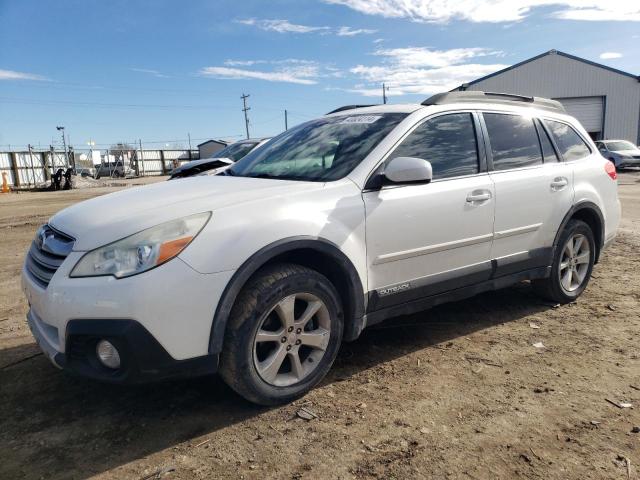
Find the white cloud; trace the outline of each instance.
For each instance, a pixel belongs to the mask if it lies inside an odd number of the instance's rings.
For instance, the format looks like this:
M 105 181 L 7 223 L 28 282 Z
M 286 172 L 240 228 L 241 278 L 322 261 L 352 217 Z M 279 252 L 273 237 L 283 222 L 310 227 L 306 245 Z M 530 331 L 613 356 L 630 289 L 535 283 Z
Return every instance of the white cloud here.
M 336 34 L 339 36 L 354 36 L 364 34 L 372 34 L 377 32 L 377 30 L 369 29 L 354 29 L 350 27 L 346 26 L 342 26 L 337 30 Z
M 222 79 L 252 79 L 276 82 L 293 83 L 307 85 L 316 84 L 320 78 L 339 78 L 343 76 L 344 72 L 330 63 L 323 63 L 313 60 L 293 58 L 262 60 L 241 60 L 229 59 L 224 62 L 223 66 L 212 66 L 202 68 L 198 73 L 205 76 Z M 239 67 L 252 67 L 256 65 L 263 65 L 262 69 L 244 68 Z
M 617 52 L 604 52 L 600 54 L 599 58 L 602 59 L 614 59 L 621 58 L 623 55 L 621 53 Z
M 429 94 L 452 89 L 462 84 L 504 68 L 508 66 L 500 63 L 481 64 L 471 61 L 481 57 L 494 56 L 501 56 L 502 52 L 481 48 L 462 48 L 447 50 L 434 50 L 422 47 L 405 47 L 407 48 L 385 49 L 377 51 L 373 54 L 384 59 L 381 64 L 368 66 L 358 65 L 350 69 L 351 73 L 367 83 L 354 86 L 350 91 L 366 96 L 380 96 L 380 86 L 383 82 L 390 87 L 389 95 L 420 94 Z
M 482 48 L 459 48 L 447 50 L 434 50 L 424 47 L 407 47 L 405 48 L 381 49 L 376 51 L 374 55 L 385 57 L 393 61 L 393 63 L 400 66 L 415 67 L 442 67 L 453 64 L 458 64 L 468 59 L 479 57 L 488 56 L 502 55 L 502 52 L 489 50 Z
M 292 23 L 287 20 L 281 19 L 260 19 L 251 18 L 247 19 L 236 20 L 237 23 L 254 26 L 266 31 L 272 31 L 280 33 L 309 33 L 329 30 L 329 27 L 323 26 L 310 26 Z
M 640 21 L 640 3 L 632 0 L 570 0 L 410 0 L 323 0 L 327 3 L 343 5 L 366 14 L 395 18 L 408 18 L 414 21 L 444 23 L 454 20 L 465 20 L 475 22 L 509 22 L 522 20 L 529 15 L 533 8 L 546 6 L 560 9 L 552 12 L 552 16 L 563 19 L 598 21 Z
M 131 68 L 130 70 L 135 72 L 148 74 L 158 78 L 169 78 L 169 76 L 162 73 L 156 70 L 143 68 Z
M 0 80 L 23 80 L 44 81 L 48 80 L 47 78 L 39 75 L 29 73 L 13 71 L 11 70 L 6 70 L 0 69 Z
M 225 67 L 226 66 L 234 67 L 239 66 L 251 66 L 257 64 L 267 63 L 266 61 L 262 60 L 235 60 L 229 59 L 224 62 Z
M 371 87 L 358 89 L 357 92 L 367 96 L 380 95 L 380 86 L 375 86 L 384 83 L 390 87 L 389 95 L 420 94 L 431 94 L 452 89 L 462 84 L 502 69 L 507 66 L 502 64 L 462 64 L 428 69 L 412 68 L 402 68 L 379 66 L 368 67 L 361 65 L 354 67 L 350 71 L 368 81 Z
M 284 68 L 272 71 L 263 71 L 225 67 L 206 67 L 200 70 L 200 75 L 223 79 L 254 79 L 275 82 L 281 82 L 308 85 L 317 83 L 318 82 L 314 79 L 318 77 L 318 68 L 314 65 L 304 65 L 300 66 Z
M 249 18 L 235 20 L 235 22 L 245 25 L 253 26 L 266 31 L 273 31 L 279 33 L 319 33 L 325 35 L 332 33 L 338 36 L 345 36 L 349 37 L 358 35 L 378 33 L 376 29 L 354 28 L 347 26 L 343 26 L 334 29 L 327 26 L 312 26 L 292 23 L 284 19 L 263 19 Z

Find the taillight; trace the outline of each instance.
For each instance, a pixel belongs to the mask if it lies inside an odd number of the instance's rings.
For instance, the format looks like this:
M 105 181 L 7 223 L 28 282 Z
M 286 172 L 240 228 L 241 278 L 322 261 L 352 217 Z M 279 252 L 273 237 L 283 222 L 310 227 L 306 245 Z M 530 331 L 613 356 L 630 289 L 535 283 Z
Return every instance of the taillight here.
M 608 160 L 605 164 L 605 171 L 612 180 L 616 180 L 617 178 L 617 174 L 615 166 L 613 162 L 609 161 Z

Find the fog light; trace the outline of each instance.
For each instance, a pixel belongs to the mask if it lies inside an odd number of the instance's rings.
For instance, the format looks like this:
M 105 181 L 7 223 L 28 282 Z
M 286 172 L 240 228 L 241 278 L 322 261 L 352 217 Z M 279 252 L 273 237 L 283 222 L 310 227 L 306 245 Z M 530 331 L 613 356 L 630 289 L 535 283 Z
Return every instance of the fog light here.
M 119 353 L 115 346 L 106 340 L 100 340 L 97 344 L 96 349 L 96 353 L 98 358 L 103 365 L 107 367 L 112 369 L 116 369 L 120 367 L 121 362 Z

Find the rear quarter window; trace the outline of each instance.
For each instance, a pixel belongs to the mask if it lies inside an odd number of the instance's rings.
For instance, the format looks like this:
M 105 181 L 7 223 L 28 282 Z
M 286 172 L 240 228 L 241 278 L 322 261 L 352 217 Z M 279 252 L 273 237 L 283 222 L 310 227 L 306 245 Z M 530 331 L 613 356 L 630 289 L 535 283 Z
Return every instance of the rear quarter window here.
M 572 127 L 567 124 L 547 119 L 544 121 L 554 136 L 556 143 L 565 161 L 579 160 L 588 156 L 591 154 L 591 150 L 582 138 Z

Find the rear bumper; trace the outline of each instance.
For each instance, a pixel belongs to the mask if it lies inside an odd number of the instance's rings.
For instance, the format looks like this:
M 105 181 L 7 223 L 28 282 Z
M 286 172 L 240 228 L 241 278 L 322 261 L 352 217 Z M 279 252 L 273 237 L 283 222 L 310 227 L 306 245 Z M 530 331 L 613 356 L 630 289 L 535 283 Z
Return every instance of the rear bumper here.
M 35 339 L 43 352 L 55 366 L 71 373 L 98 380 L 114 383 L 142 383 L 172 378 L 179 378 L 199 376 L 216 373 L 218 365 L 218 355 L 208 355 L 182 360 L 175 360 L 146 329 L 138 321 L 119 319 L 115 320 L 105 319 L 87 321 L 83 320 L 72 320 L 67 323 L 65 344 L 67 348 L 64 353 L 57 350 L 54 337 L 46 325 L 31 309 L 27 316 L 28 323 Z M 102 339 L 110 341 L 117 349 L 121 360 L 121 368 L 111 369 L 101 365 L 96 355 L 96 344 Z

